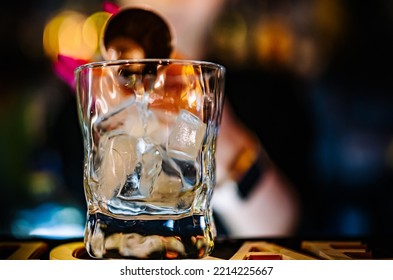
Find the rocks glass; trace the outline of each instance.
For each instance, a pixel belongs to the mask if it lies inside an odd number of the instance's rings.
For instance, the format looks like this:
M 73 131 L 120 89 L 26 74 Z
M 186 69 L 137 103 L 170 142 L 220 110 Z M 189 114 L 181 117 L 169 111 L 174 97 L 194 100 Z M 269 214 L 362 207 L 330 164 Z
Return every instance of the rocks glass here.
M 89 63 L 75 69 L 77 104 L 84 145 L 84 188 L 87 204 L 87 217 L 84 240 L 87 253 L 95 258 L 168 259 L 201 258 L 209 255 L 214 247 L 215 229 L 210 202 L 216 181 L 215 164 L 216 141 L 223 107 L 225 70 L 223 66 L 211 62 L 167 59 L 142 59 L 138 60 L 115 60 Z

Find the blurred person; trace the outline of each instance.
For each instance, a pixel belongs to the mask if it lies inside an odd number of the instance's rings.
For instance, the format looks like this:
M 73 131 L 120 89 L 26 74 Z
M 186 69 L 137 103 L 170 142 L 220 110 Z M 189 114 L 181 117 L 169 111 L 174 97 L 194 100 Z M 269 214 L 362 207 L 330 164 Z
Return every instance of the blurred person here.
M 239 116 L 259 137 L 271 159 L 295 186 L 302 199 L 302 222 L 300 235 L 327 238 L 346 237 L 391 236 L 393 228 L 392 187 L 392 127 L 392 89 L 390 64 L 392 60 L 391 48 L 393 41 L 389 35 L 393 29 L 392 13 L 385 1 L 375 1 L 372 6 L 365 6 L 358 2 L 329 0 L 299 1 L 263 1 L 266 8 L 256 16 L 259 52 L 253 56 L 237 71 L 231 71 L 227 74 L 229 86 L 227 95 Z M 227 27 L 227 35 L 231 35 L 233 25 L 224 20 L 217 32 L 222 40 Z M 249 102 L 253 99 L 235 94 L 239 92 L 248 92 L 260 96 L 261 102 Z M 220 56 L 224 62 L 233 60 L 228 49 L 221 45 L 214 50 L 219 53 L 223 48 L 227 57 Z M 243 81 L 257 80 L 260 86 L 244 85 Z M 245 19 L 255 18 L 247 12 Z M 237 3 L 236 8 L 243 6 L 243 2 Z M 253 11 L 259 10 L 253 5 Z M 254 42 L 249 40 L 249 46 Z
M 217 222 L 218 233 L 232 237 L 279 237 L 290 236 L 296 234 L 301 208 L 297 194 L 292 184 L 270 159 L 258 137 L 236 116 L 234 108 L 226 100 L 217 145 L 217 186 L 214 191 L 212 203 Z M 206 59 L 205 54 L 208 34 L 217 17 L 227 4 L 225 0 L 204 1 L 194 0 L 166 1 L 120 0 L 116 3 L 122 8 L 137 6 L 144 6 L 155 10 L 165 18 L 173 29 L 176 54 L 188 59 Z

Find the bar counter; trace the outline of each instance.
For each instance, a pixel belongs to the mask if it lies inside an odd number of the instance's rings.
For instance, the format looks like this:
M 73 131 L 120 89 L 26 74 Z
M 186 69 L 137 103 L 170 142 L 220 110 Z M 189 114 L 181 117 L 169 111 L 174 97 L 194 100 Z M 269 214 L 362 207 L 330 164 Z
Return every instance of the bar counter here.
M 379 238 L 339 239 L 308 239 L 290 238 L 286 239 L 280 238 L 230 239 L 217 239 L 215 242 L 215 247 L 211 255 L 205 258 L 213 260 L 215 259 L 224 260 L 357 260 L 361 259 L 368 260 L 379 260 L 393 259 L 393 238 Z M 31 259 L 52 260 L 74 260 L 91 259 L 84 247 L 83 240 L 79 239 L 56 240 L 40 239 L 23 240 L 7 237 L 0 237 L 0 259 L 5 260 L 27 260 Z

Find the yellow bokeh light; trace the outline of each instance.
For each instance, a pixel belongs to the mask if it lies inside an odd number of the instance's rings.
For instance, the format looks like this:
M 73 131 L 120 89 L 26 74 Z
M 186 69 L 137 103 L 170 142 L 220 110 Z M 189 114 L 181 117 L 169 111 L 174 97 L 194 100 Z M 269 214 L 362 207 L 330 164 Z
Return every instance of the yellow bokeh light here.
M 45 27 L 43 38 L 43 46 L 46 54 L 52 61 L 56 61 L 59 54 L 77 59 L 88 60 L 93 60 L 99 53 L 99 49 L 102 30 L 106 22 L 109 18 L 110 14 L 106 12 L 98 12 L 87 17 L 79 12 L 69 11 L 63 11 L 53 17 Z
M 52 60 L 56 60 L 59 52 L 59 45 L 58 36 L 59 30 L 65 18 L 67 18 L 68 14 L 70 13 L 69 11 L 65 11 L 53 17 L 46 25 L 44 29 L 43 36 L 43 44 L 44 50 L 47 56 Z
M 109 18 L 110 18 L 111 14 L 107 12 L 96 12 L 87 18 L 83 26 L 82 33 L 83 39 L 86 45 L 90 48 L 94 50 L 93 56 L 100 56 L 100 46 L 104 27 Z
M 267 17 L 260 21 L 256 27 L 255 34 L 256 52 L 257 58 L 261 64 L 268 63 L 277 63 L 282 65 L 286 65 L 290 63 L 293 56 L 294 39 L 292 31 L 288 23 L 284 18 L 280 17 Z
M 86 50 L 80 47 L 82 43 L 82 38 L 81 30 L 85 19 L 81 14 L 75 13 L 65 18 L 61 25 L 59 29 L 58 37 L 59 45 L 59 53 L 66 56 L 75 57 L 74 55 L 77 54 L 79 58 L 85 58 L 86 54 L 85 55 Z

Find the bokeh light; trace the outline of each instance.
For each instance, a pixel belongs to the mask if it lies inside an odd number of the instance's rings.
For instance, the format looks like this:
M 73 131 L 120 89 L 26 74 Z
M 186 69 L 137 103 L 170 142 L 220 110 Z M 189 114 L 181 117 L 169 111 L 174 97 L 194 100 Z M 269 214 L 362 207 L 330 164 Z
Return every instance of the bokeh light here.
M 107 12 L 98 12 L 88 16 L 76 11 L 67 10 L 60 12 L 51 18 L 45 27 L 43 37 L 43 44 L 46 55 L 53 61 L 57 61 L 59 55 L 87 61 L 96 60 L 99 56 L 100 43 L 102 30 L 106 22 L 109 18 L 111 14 Z
M 256 52 L 256 58 L 260 63 L 269 65 L 271 64 L 288 65 L 292 62 L 294 39 L 293 33 L 287 21 L 281 16 L 267 16 L 256 24 L 255 36 Z

